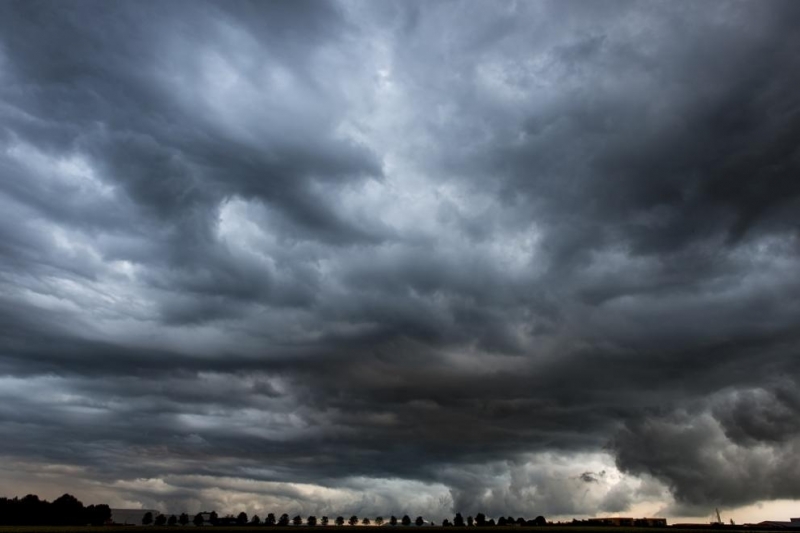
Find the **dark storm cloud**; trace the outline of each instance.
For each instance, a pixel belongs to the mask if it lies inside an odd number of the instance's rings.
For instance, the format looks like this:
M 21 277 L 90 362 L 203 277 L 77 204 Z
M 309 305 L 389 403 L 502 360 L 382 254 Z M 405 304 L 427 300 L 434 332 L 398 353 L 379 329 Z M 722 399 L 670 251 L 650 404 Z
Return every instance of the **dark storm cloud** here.
M 220 2 L 152 4 L 62 3 L 56 6 L 27 2 L 0 6 L 0 339 L 0 425 L 13 479 L 67 467 L 111 487 L 121 500 L 197 508 L 227 501 L 220 491 L 240 493 L 242 509 L 252 510 L 258 497 L 305 512 L 412 513 L 486 512 L 498 514 L 622 512 L 672 491 L 676 513 L 706 512 L 705 505 L 735 506 L 772 498 L 800 498 L 792 479 L 798 443 L 797 411 L 800 223 L 798 58 L 800 10 L 792 3 L 641 4 L 622 2 L 499 4 Z M 608 454 L 641 484 L 607 475 L 598 457 Z
M 727 403 L 717 407 L 716 416 L 730 439 L 740 444 L 747 444 L 753 442 L 782 442 L 800 434 L 800 423 L 797 416 L 800 412 L 800 397 L 790 382 L 785 382 L 770 390 L 741 391 Z
M 206 225 L 212 220 L 208 212 L 225 194 L 251 195 L 273 200 L 302 225 L 309 225 L 324 234 L 343 224 L 318 197 L 307 198 L 312 180 L 339 180 L 381 173 L 374 156 L 362 147 L 334 139 L 330 129 L 335 126 L 336 110 L 312 105 L 289 124 L 256 124 L 264 135 L 254 145 L 235 138 L 235 133 L 210 123 L 192 85 L 192 76 L 204 67 L 203 43 L 196 34 L 223 32 L 226 17 L 241 22 L 239 7 L 262 22 L 241 25 L 242 39 L 265 39 L 263 52 L 272 52 L 276 68 L 292 68 L 306 90 L 336 103 L 335 90 L 322 86 L 304 68 L 309 55 L 327 38 L 335 39 L 341 20 L 333 6 L 276 5 L 271 7 L 235 3 L 227 14 L 219 4 L 186 11 L 179 6 L 112 7 L 100 3 L 61 6 L 46 16 L 36 4 L 6 8 L 4 37 L 8 74 L 15 80 L 4 91 L 8 112 L 7 137 L 57 151 L 78 148 L 98 166 L 103 178 L 122 188 L 145 212 L 189 232 L 194 224 Z M 205 53 L 224 61 L 230 51 L 223 42 Z M 183 17 L 181 24 L 147 24 L 151 19 Z M 159 58 L 173 39 L 175 57 Z M 282 120 L 284 102 L 274 102 L 272 111 Z M 323 19 L 327 32 L 317 31 Z M 232 108 L 233 113 L 248 111 Z
M 798 474 L 796 457 L 800 443 L 797 426 L 793 421 L 797 418 L 797 404 L 785 397 L 785 392 L 757 389 L 724 395 L 716 410 L 695 412 L 680 411 L 663 416 L 638 420 L 630 424 L 616 439 L 617 459 L 619 466 L 630 471 L 651 473 L 669 486 L 679 506 L 727 505 L 732 506 L 750 503 L 756 493 L 762 499 L 796 498 L 795 480 Z M 796 388 L 797 384 L 793 381 L 782 386 Z
M 598 248 L 618 245 L 635 254 L 673 254 L 722 236 L 731 244 L 753 232 L 796 232 L 798 116 L 793 88 L 797 83 L 797 58 L 786 45 L 799 37 L 792 28 L 797 12 L 758 13 L 753 24 L 733 42 L 731 36 L 743 22 L 742 6 L 719 4 L 716 22 L 693 20 L 692 7 L 681 13 L 651 13 L 660 23 L 645 22 L 660 41 L 656 49 L 630 40 L 637 28 L 614 28 L 615 9 L 600 15 L 610 29 L 602 30 L 582 19 L 585 30 L 607 33 L 553 49 L 548 58 L 560 89 L 542 102 L 529 99 L 532 110 L 515 109 L 522 118 L 501 123 L 485 142 L 468 141 L 480 124 L 498 120 L 496 108 L 487 105 L 463 116 L 463 135 L 455 138 L 469 147 L 443 154 L 459 175 L 472 168 L 483 181 L 487 175 L 503 177 L 495 183 L 512 208 L 520 195 L 525 195 L 522 212 L 533 213 L 553 225 L 547 239 L 562 267 Z M 502 54 L 513 46 L 537 47 L 537 34 L 523 33 L 497 36 L 497 47 L 488 47 L 480 53 L 511 72 L 499 71 L 515 89 L 536 79 L 519 71 L 523 59 Z M 593 16 L 580 6 L 575 18 Z M 675 46 L 680 41 L 693 43 L 691 47 Z M 475 69 L 474 62 L 462 66 L 463 70 Z

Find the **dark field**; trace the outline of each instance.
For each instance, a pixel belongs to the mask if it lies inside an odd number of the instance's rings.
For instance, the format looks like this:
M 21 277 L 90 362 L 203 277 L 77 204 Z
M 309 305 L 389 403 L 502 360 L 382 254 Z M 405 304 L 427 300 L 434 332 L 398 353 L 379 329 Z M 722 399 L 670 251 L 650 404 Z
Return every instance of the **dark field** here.
M 461 528 L 447 527 L 448 530 L 478 530 L 482 533 L 657 533 L 708 533 L 721 530 L 758 532 L 759 531 L 770 531 L 747 528 L 696 528 L 682 527 L 678 528 L 668 527 L 664 528 L 644 527 L 608 527 L 560 526 L 528 527 L 506 527 Z M 79 526 L 0 526 L 0 533 L 87 533 L 95 531 L 102 533 L 164 532 L 180 530 L 190 531 L 196 528 L 192 526 Z M 397 529 L 399 533 L 407 531 L 411 533 L 419 529 L 423 531 L 430 528 L 418 528 L 414 526 L 390 528 L 383 528 L 376 526 L 317 526 L 313 528 L 301 527 L 275 527 L 253 526 L 221 527 L 203 527 L 202 530 L 212 533 L 233 533 L 258 532 L 286 533 L 309 529 L 323 529 L 343 533 L 365 533 L 365 529 Z

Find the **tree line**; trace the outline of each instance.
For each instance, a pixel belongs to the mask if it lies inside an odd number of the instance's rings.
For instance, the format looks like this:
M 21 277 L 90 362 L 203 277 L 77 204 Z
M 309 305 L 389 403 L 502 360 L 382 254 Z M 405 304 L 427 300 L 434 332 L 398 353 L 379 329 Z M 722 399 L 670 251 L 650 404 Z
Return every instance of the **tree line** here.
M 240 512 L 237 516 L 229 515 L 220 518 L 216 512 L 196 514 L 191 521 L 194 525 L 200 526 L 209 523 L 213 525 L 228 526 L 238 525 L 287 527 L 288 526 L 327 526 L 332 524 L 336 526 L 376 525 L 405 526 L 423 526 L 426 522 L 420 515 L 413 521 L 407 514 L 399 519 L 395 516 L 390 516 L 386 521 L 381 515 L 372 520 L 368 517 L 360 518 L 354 514 L 347 519 L 341 515 L 331 521 L 328 516 L 323 516 L 318 520 L 315 515 L 308 516 L 305 520 L 299 514 L 290 519 L 288 514 L 282 514 L 279 518 L 273 513 L 268 513 L 263 521 L 258 515 L 250 517 L 244 512 Z M 446 519 L 440 524 L 445 527 L 461 527 L 506 526 L 514 525 L 523 526 L 543 526 L 548 524 L 544 516 L 538 516 L 534 519 L 506 517 L 499 517 L 497 521 L 493 519 L 487 519 L 483 513 L 479 513 L 474 517 L 468 516 L 465 520 L 461 513 L 457 513 L 452 520 Z M 162 514 L 154 517 L 150 511 L 143 516 L 142 525 L 187 525 L 190 521 L 189 516 L 185 513 L 167 516 Z
M 28 495 L 22 498 L 0 498 L 0 525 L 33 525 L 37 526 L 48 525 L 103 525 L 111 519 L 111 512 L 109 506 L 104 504 L 84 506 L 78 499 L 71 495 L 65 494 L 52 502 L 41 500 L 37 495 Z
M 21 498 L 0 498 L 0 525 L 55 525 L 59 526 L 102 525 L 110 522 L 112 517 L 111 509 L 105 504 L 84 506 L 78 499 L 67 493 L 50 503 L 31 494 Z M 407 514 L 401 517 L 391 516 L 385 520 L 381 515 L 373 519 L 353 515 L 348 518 L 338 516 L 331 520 L 326 515 L 318 519 L 314 515 L 304 518 L 298 515 L 291 518 L 285 513 L 278 517 L 273 513 L 268 513 L 263 520 L 257 515 L 250 517 L 243 511 L 236 516 L 230 515 L 221 517 L 214 511 L 207 513 L 199 513 L 191 517 L 186 513 L 176 515 L 154 514 L 146 511 L 142 519 L 142 525 L 166 526 L 185 525 L 193 524 L 198 526 L 208 524 L 224 526 L 244 525 L 279 526 L 353 526 L 360 525 L 423 526 L 426 522 L 420 515 L 413 520 Z M 446 519 L 442 522 L 441 526 L 462 527 L 501 526 L 512 525 L 539 526 L 548 524 L 541 515 L 531 520 L 523 518 L 500 517 L 496 520 L 488 518 L 482 513 L 465 518 L 458 512 L 452 520 Z

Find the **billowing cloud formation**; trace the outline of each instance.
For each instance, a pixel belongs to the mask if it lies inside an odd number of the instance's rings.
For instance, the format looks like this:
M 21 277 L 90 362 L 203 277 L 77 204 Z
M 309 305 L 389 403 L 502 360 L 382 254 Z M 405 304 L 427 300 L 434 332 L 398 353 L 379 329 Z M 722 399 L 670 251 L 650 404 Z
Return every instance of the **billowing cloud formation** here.
M 452 513 L 577 515 L 623 512 L 672 496 L 674 514 L 707 513 L 709 504 L 731 507 L 774 498 L 800 499 L 796 482 L 800 293 L 800 114 L 800 6 L 791 2 L 644 3 L 610 2 L 470 3 L 235 2 L 4 4 L 0 9 L 0 415 L 4 480 L 114 498 L 114 504 L 264 511 L 271 505 L 301 512 L 416 513 L 439 518 Z
M 618 465 L 630 471 L 651 473 L 669 484 L 682 512 L 692 511 L 691 506 L 722 504 L 731 505 L 749 503 L 754 492 L 765 499 L 796 498 L 795 480 L 800 473 L 796 458 L 800 448 L 799 403 L 793 384 L 785 383 L 774 390 L 755 389 L 723 393 L 713 398 L 711 411 L 671 413 L 667 416 L 637 420 L 617 438 Z

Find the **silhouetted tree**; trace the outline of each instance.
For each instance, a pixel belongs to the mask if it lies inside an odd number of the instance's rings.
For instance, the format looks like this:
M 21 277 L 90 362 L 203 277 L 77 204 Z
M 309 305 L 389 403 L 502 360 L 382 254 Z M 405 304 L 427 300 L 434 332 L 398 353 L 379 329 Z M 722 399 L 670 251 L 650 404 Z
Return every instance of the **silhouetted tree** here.
M 464 521 L 463 517 L 460 513 L 456 513 L 456 514 L 453 521 L 453 525 L 457 527 L 463 527 L 464 525 Z
M 111 517 L 111 512 L 107 504 L 85 506 L 73 496 L 66 493 L 51 503 L 45 500 L 40 500 L 38 496 L 29 494 L 22 498 L 0 498 L 0 524 L 7 525 L 41 525 L 74 526 L 90 524 L 99 526 L 109 521 Z
M 507 517 L 506 518 L 506 524 L 510 526 L 516 523 L 516 521 L 513 517 L 509 516 Z
M 420 516 L 418 516 L 415 521 L 415 524 L 418 526 L 422 526 L 424 523 L 424 521 L 422 517 Z
M 411 520 L 409 516 L 408 515 L 404 515 L 401 520 L 401 524 L 404 526 L 410 526 L 411 522 Z
M 83 523 L 87 523 L 97 527 L 105 524 L 111 520 L 111 511 L 108 505 L 104 504 L 100 504 L 98 505 L 91 505 L 86 508 L 84 512 L 84 518 Z
M 155 519 L 154 524 L 157 526 L 163 526 L 165 525 L 167 521 L 167 517 L 163 514 L 159 514 Z
M 246 525 L 248 521 L 248 515 L 243 511 L 237 515 L 236 522 L 239 525 Z
M 180 514 L 178 518 L 178 523 L 182 526 L 187 526 L 190 520 L 188 514 L 184 512 Z
M 177 516 L 173 514 L 174 515 L 170 515 L 169 520 L 168 518 L 167 523 L 169 526 L 173 526 L 177 525 L 178 521 L 178 520 Z
M 103 524 L 111 523 L 112 516 L 112 512 L 108 504 L 100 504 L 95 506 L 94 517 L 98 526 Z
M 478 513 L 475 518 L 475 525 L 480 527 L 486 525 L 486 518 L 484 514 L 482 513 Z
M 153 516 L 152 512 L 147 511 L 144 515 L 142 519 L 142 524 L 145 525 L 149 525 L 153 523 Z
M 292 519 L 293 525 L 298 526 L 302 525 L 302 518 L 298 515 L 297 515 Z
M 392 515 L 390 518 L 390 522 L 389 522 L 391 526 L 396 526 L 398 521 L 396 517 Z
M 322 526 L 327 526 L 329 522 L 329 518 L 327 516 L 323 516 L 320 522 Z
M 375 520 L 376 525 L 380 526 L 382 525 L 384 521 L 382 516 L 378 516 Z
M 523 517 L 519 517 L 516 522 L 518 526 L 524 526 L 526 525 L 526 521 Z
M 276 523 L 276 518 L 274 514 L 274 513 L 269 512 L 265 520 L 265 525 L 270 526 L 274 526 Z
M 467 524 L 470 528 L 471 527 L 474 525 L 474 520 L 472 516 L 471 515 L 467 517 Z
M 356 515 L 354 515 L 349 518 L 348 523 L 350 526 L 354 526 L 358 523 L 358 519 Z
M 491 527 L 496 525 L 494 519 L 489 519 L 486 523 L 487 526 Z
M 250 523 L 250 524 L 255 525 L 257 525 L 256 526 L 261 524 L 261 520 L 259 516 L 257 515 L 255 515 L 251 518 Z
M 506 518 L 501 516 L 498 520 L 497 523 L 498 526 L 506 526 L 507 520 L 506 522 Z
M 217 513 L 215 512 L 217 511 L 212 511 L 209 515 L 209 522 L 213 525 L 217 525 L 218 521 L 219 523 L 219 518 Z
M 284 513 L 280 517 L 277 524 L 280 526 L 285 527 L 289 525 L 289 519 L 288 514 Z
M 535 525 L 538 526 L 545 526 L 547 525 L 547 521 L 544 517 L 540 515 L 541 516 L 537 516 L 534 520 Z
M 365 517 L 362 521 L 362 525 L 370 525 L 370 523 L 371 523 L 369 518 Z
M 202 513 L 198 513 L 194 516 L 193 520 L 193 524 L 198 527 L 202 526 L 204 523 L 204 519 L 202 515 Z
M 444 519 L 442 525 L 444 527 L 450 527 L 451 525 L 448 519 Z
M 41 500 L 37 495 L 29 494 L 21 499 L 14 498 L 13 500 L 5 499 L 2 501 L 6 502 L 7 508 L 3 513 L 3 521 L 10 525 L 34 525 L 38 523 L 56 523 L 58 518 L 53 515 L 52 505 L 49 502 Z
M 335 524 L 338 526 L 343 526 L 345 522 L 344 518 L 342 516 L 338 516 L 335 520 Z
M 308 526 L 316 526 L 317 522 L 317 521 L 316 517 L 312 515 L 313 516 L 309 516 L 306 522 Z
M 50 509 L 51 514 L 57 521 L 58 525 L 85 525 L 84 508 L 82 503 L 73 496 L 69 494 L 65 494 L 52 502 Z

